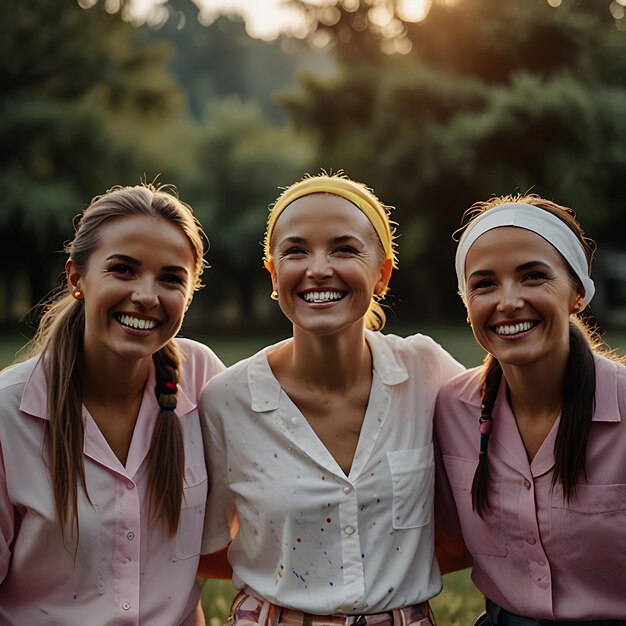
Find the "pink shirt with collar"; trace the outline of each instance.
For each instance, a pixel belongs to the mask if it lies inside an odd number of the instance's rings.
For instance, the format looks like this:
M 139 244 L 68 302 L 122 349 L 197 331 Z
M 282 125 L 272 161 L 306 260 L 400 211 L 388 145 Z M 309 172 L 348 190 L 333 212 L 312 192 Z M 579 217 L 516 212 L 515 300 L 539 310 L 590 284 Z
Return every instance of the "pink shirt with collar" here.
M 0 624 L 153 625 L 196 625 L 195 612 L 201 586 L 196 582 L 207 489 L 207 475 L 196 402 L 200 390 L 209 379 L 224 368 L 211 350 L 191 340 L 177 340 L 184 359 L 176 412 L 181 421 L 185 451 L 185 494 L 178 533 L 173 539 L 167 536 L 160 524 L 149 523 L 147 500 L 148 473 L 145 461 L 159 409 L 154 392 L 154 369 L 147 381 L 126 464 L 122 466 L 85 408 L 84 466 L 91 505 L 79 487 L 79 538 L 77 547 L 74 533 L 67 527 L 65 545 L 56 519 L 43 436 L 46 417 L 46 383 L 42 363 L 36 358 L 12 367 L 0 373 Z
M 596 404 L 587 453 L 587 477 L 579 476 L 576 495 L 570 502 L 565 501 L 559 484 L 552 489 L 554 446 L 559 420 L 554 425 L 533 460 L 529 463 L 515 420 L 507 401 L 505 382 L 501 385 L 493 413 L 493 428 L 488 451 L 491 484 L 489 494 L 490 508 L 484 520 L 472 511 L 470 489 L 478 458 L 480 401 L 479 369 L 469 370 L 451 380 L 439 394 L 435 419 L 435 435 L 441 452 L 438 465 L 436 522 L 441 530 L 450 535 L 462 534 L 474 563 L 472 577 L 480 591 L 510 612 L 537 619 L 565 620 L 622 619 L 626 618 L 626 422 L 620 419 L 626 412 L 626 367 L 596 355 Z

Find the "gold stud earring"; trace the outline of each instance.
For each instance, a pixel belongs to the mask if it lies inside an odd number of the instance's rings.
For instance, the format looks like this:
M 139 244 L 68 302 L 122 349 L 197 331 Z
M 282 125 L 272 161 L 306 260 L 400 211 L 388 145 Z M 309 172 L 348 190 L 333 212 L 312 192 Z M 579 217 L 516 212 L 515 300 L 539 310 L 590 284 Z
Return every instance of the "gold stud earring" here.
M 278 292 L 274 290 L 273 290 L 270 295 L 271 299 L 276 301 L 279 299 Z
M 468 326 L 471 326 L 472 325 L 469 316 L 466 318 L 466 322 Z
M 77 300 L 82 300 L 83 298 L 83 294 L 81 290 L 77 289 L 73 291 L 72 296 Z

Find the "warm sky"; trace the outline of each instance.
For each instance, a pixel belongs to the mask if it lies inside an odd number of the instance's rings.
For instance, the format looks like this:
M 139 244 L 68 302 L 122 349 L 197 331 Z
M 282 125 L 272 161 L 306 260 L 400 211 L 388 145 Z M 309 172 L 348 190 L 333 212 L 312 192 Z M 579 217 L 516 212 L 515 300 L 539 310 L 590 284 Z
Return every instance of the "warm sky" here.
M 205 17 L 204 21 L 210 23 L 217 15 L 227 12 L 235 12 L 241 14 L 246 22 L 246 29 L 251 36 L 266 39 L 274 39 L 280 31 L 296 31 L 302 28 L 302 18 L 295 12 L 285 7 L 283 0 L 192 0 L 200 7 Z M 403 0 L 405 17 L 416 21 L 423 18 L 431 5 L 431 0 Z M 133 0 L 138 15 L 147 15 L 163 4 L 164 0 Z M 314 0 L 320 4 L 328 4 L 329 0 Z

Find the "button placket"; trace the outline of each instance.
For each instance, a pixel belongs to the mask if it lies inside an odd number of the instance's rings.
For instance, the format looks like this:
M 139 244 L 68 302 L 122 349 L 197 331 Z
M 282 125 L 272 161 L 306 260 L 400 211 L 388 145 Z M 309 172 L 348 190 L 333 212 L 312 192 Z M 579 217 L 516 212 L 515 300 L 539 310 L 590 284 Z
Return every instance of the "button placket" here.
M 341 534 L 341 547 L 343 560 L 344 600 L 359 608 L 364 603 L 365 586 L 363 564 L 358 527 L 358 510 L 357 491 L 352 484 L 344 483 L 342 490 L 344 497 L 339 507 Z

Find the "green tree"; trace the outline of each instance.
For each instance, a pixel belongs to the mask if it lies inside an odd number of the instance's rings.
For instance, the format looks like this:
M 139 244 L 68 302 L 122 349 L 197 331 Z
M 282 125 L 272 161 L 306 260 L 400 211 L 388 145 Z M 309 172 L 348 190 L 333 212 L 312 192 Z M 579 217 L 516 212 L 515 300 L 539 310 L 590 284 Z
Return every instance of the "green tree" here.
M 626 121 L 621 113 L 626 95 L 626 34 L 618 30 L 604 3 L 565 3 L 556 10 L 542 0 L 516 1 L 462 0 L 454 6 L 435 5 L 423 23 L 406 25 L 406 35 L 413 43 L 409 55 L 387 55 L 367 42 L 363 56 L 358 53 L 359 38 L 341 44 L 342 20 L 324 28 L 335 29 L 341 70 L 329 80 L 309 75 L 301 79 L 299 90 L 281 98 L 294 124 L 317 138 L 315 163 L 340 169 L 371 184 L 387 203 L 395 205 L 400 226 L 400 271 L 391 284 L 401 301 L 393 305 L 403 319 L 417 315 L 437 320 L 449 315 L 458 320 L 463 313 L 454 289 L 452 232 L 459 226 L 461 214 L 472 202 L 497 194 L 531 190 L 574 207 L 592 236 L 606 242 L 619 237 L 626 223 L 624 192 L 618 173 L 626 164 Z M 346 19 L 355 14 L 338 5 Z
M 133 28 L 117 15 L 108 15 L 100 5 L 85 11 L 68 0 L 26 0 L 18 3 L 4 3 L 0 12 L 0 69 L 3 79 L 0 89 L 0 225 L 5 243 L 0 251 L 3 293 L 0 299 L 12 304 L 19 298 L 18 285 L 31 286 L 20 298 L 27 304 L 40 298 L 48 291 L 61 267 L 52 253 L 72 234 L 71 221 L 93 195 L 114 184 L 138 182 L 139 175 L 157 165 L 148 146 L 139 141 L 141 133 L 172 118 L 180 108 L 180 91 L 164 72 L 167 50 L 164 46 L 136 47 Z M 2 307 L 0 319 L 5 321 L 16 311 Z
M 212 288 L 198 294 L 194 309 L 196 314 L 214 312 L 219 319 L 219 309 L 228 311 L 228 323 L 248 326 L 251 321 L 261 322 L 271 314 L 268 309 L 270 284 L 262 263 L 262 241 L 269 206 L 277 197 L 280 186 L 286 186 L 300 178 L 309 167 L 311 156 L 310 141 L 290 128 L 269 124 L 257 104 L 231 97 L 209 103 L 205 112 L 205 122 L 197 131 L 191 149 L 197 166 L 179 177 L 211 241 L 210 260 L 216 271 L 207 278 Z

